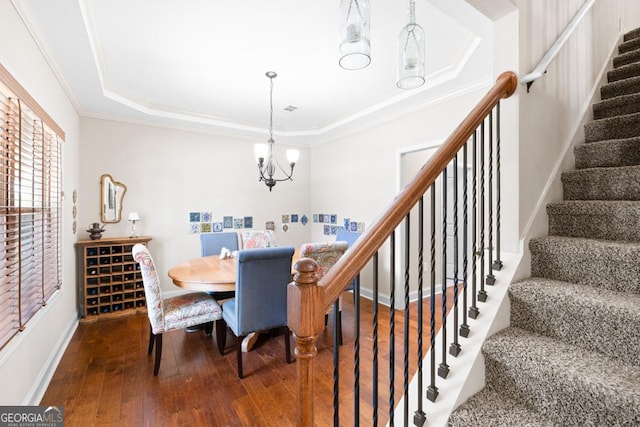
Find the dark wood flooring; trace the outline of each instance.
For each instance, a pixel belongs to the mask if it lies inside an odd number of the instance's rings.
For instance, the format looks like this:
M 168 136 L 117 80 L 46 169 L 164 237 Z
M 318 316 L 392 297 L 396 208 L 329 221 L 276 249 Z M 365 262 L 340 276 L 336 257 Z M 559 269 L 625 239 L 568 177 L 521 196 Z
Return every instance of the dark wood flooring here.
M 65 426 L 294 426 L 297 376 L 295 363 L 286 364 L 282 336 L 261 335 L 252 351 L 243 355 L 245 379 L 241 380 L 236 375 L 235 337 L 228 331 L 226 355 L 220 355 L 215 342 L 215 334 L 207 337 L 204 332 L 189 333 L 179 330 L 164 334 L 164 346 L 159 376 L 153 377 L 153 356 L 147 355 L 149 324 L 146 315 L 141 314 L 79 325 L 42 400 L 41 405 L 64 405 Z M 328 329 L 318 338 L 318 353 L 315 364 L 315 400 L 316 426 L 333 426 L 333 316 L 331 314 Z M 340 347 L 340 425 L 353 425 L 354 365 L 353 303 L 349 293 L 343 299 L 343 325 L 344 345 Z M 373 306 L 370 300 L 362 299 L 360 353 L 360 424 L 373 426 L 372 391 L 372 357 L 373 335 L 371 321 Z M 389 338 L 389 307 L 379 306 L 379 392 L 378 425 L 385 425 L 388 419 L 390 361 Z M 404 313 L 396 310 L 395 325 L 394 405 L 398 403 L 403 391 L 403 361 Z M 410 341 L 409 364 L 411 373 L 417 369 L 417 317 L 414 303 L 410 307 L 409 325 Z M 428 327 L 429 319 L 425 316 L 425 353 L 429 344 Z M 437 310 L 438 328 L 441 314 Z M 429 305 L 427 301 L 425 308 L 427 317 Z M 429 377 L 425 373 L 425 385 Z

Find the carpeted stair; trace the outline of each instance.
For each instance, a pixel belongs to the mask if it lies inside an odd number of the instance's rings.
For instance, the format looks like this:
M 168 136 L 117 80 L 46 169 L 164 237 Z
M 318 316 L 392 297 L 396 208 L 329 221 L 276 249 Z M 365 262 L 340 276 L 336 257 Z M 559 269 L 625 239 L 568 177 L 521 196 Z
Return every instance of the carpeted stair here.
M 640 28 L 626 34 L 614 62 L 614 69 L 607 74 L 609 83 L 601 88 L 602 101 L 593 106 L 594 119 L 585 125 L 585 143 L 575 148 L 576 169 L 562 174 L 564 201 L 548 205 L 549 236 L 530 240 L 532 278 L 510 285 L 509 293 L 511 304 L 511 326 L 489 338 L 483 345 L 486 367 L 486 387 L 454 411 L 449 420 L 451 426 L 640 426 Z

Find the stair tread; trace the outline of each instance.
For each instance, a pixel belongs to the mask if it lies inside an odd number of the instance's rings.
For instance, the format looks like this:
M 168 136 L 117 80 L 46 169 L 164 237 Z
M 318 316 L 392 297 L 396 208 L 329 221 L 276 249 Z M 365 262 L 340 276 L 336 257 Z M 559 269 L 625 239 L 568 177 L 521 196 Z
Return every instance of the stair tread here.
M 531 277 L 512 284 L 509 290 L 510 295 L 518 298 L 537 299 L 544 295 L 556 301 L 570 298 L 573 302 L 591 309 L 600 309 L 604 312 L 609 314 L 613 311 L 625 312 L 624 317 L 628 320 L 632 319 L 635 324 L 640 325 L 640 294 L 629 292 L 622 292 L 585 285 L 540 277 Z M 567 325 L 572 327 L 575 325 Z
M 571 211 L 578 215 L 591 215 L 606 214 L 616 210 L 630 208 L 640 208 L 640 201 L 634 200 L 565 200 L 560 202 L 550 203 L 547 206 L 547 210 Z M 587 210 L 585 213 L 579 211 L 584 209 Z M 598 212 L 599 209 L 603 212 Z
M 608 83 L 601 86 L 602 101 L 613 98 L 618 96 L 622 96 L 637 92 L 640 80 L 640 76 L 631 76 Z M 627 64 L 624 66 L 614 70 L 621 74 L 624 71 L 632 69 L 637 63 Z
M 632 63 L 630 64 L 624 65 L 617 68 L 611 70 L 607 72 L 607 79 L 608 83 L 612 83 L 624 80 L 628 78 L 637 77 L 640 73 L 640 63 Z
M 614 117 L 622 115 L 637 113 L 640 106 L 637 105 L 640 103 L 640 89 L 639 92 L 615 96 L 601 101 L 593 105 L 594 118 L 597 120 Z
M 489 367 L 488 378 L 493 389 L 501 390 L 505 394 L 511 394 L 529 407 L 535 408 L 556 421 L 565 424 L 570 420 L 577 425 L 632 425 L 640 420 L 640 367 L 623 362 L 540 334 L 515 327 L 510 327 L 488 338 L 482 348 Z
M 584 253 L 591 252 L 596 248 L 600 248 L 613 251 L 629 251 L 633 252 L 640 251 L 640 242 L 617 241 L 598 239 L 563 236 L 541 236 L 543 237 L 532 238 L 530 241 L 530 245 L 538 246 L 557 246 L 560 248 L 563 246 L 580 247 L 584 248 Z
M 640 165 L 632 165 L 630 166 L 598 167 L 579 169 L 564 172 L 560 175 L 563 186 L 563 194 L 565 200 L 640 200 Z
M 529 408 L 507 395 L 502 394 L 495 390 L 489 388 L 485 388 L 456 409 L 456 410 L 449 419 L 448 427 L 464 427 L 473 426 L 480 427 L 511 426 L 517 425 L 523 427 L 549 427 L 557 425 L 536 411 Z
M 600 167 L 615 167 L 640 165 L 640 137 L 595 141 L 588 143 L 580 144 L 574 147 L 575 163 L 576 169 L 584 169 Z

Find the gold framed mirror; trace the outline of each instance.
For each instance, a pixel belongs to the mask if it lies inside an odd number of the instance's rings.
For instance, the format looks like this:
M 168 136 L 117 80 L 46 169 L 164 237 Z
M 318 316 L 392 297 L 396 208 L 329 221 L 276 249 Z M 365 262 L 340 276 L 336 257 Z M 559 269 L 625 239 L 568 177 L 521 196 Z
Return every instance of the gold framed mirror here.
M 122 183 L 115 181 L 110 174 L 103 174 L 101 177 L 101 221 L 104 223 L 116 223 L 120 221 L 124 194 L 126 193 L 126 186 Z

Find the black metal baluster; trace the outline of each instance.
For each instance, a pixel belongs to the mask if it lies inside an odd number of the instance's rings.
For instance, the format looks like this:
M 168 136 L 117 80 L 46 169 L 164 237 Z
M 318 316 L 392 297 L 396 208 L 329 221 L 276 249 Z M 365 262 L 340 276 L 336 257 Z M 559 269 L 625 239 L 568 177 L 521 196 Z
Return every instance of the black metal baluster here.
M 455 357 L 460 353 L 461 349 L 458 339 L 458 328 L 459 324 L 458 313 L 458 250 L 458 198 L 458 154 L 456 154 L 453 159 L 453 270 L 453 291 L 454 295 L 453 310 L 453 317 L 454 321 L 453 330 L 453 341 L 450 346 L 449 351 L 450 354 Z
M 372 414 L 372 427 L 377 427 L 378 423 L 378 401 L 379 397 L 378 388 L 378 374 L 379 370 L 378 361 L 378 302 L 379 304 L 378 291 L 379 286 L 378 279 L 378 251 L 374 254 L 372 267 L 373 271 L 373 311 L 372 316 L 373 326 L 372 337 L 373 341 L 372 374 L 373 379 L 372 396 L 373 403 Z
M 435 401 L 439 393 L 436 384 L 436 373 L 435 334 L 435 309 L 436 287 L 436 270 L 435 255 L 436 237 L 435 228 L 436 222 L 435 218 L 436 210 L 436 186 L 434 182 L 430 189 L 431 196 L 430 219 L 430 229 L 431 233 L 430 244 L 430 357 L 430 384 L 427 390 L 427 397 L 431 402 Z
M 488 274 L 486 278 L 486 284 L 492 287 L 495 283 L 495 277 L 493 274 L 493 198 L 493 112 L 489 112 L 489 146 L 488 163 L 489 161 L 488 170 L 488 250 Z
M 395 401 L 394 397 L 395 389 L 395 374 L 394 370 L 395 362 L 395 231 L 390 234 L 390 308 L 389 321 L 390 328 L 389 351 L 389 415 L 389 426 L 394 427 L 394 417 Z
M 418 273 L 418 302 L 417 307 L 418 313 L 418 353 L 417 357 L 418 367 L 418 407 L 414 414 L 414 425 L 419 427 L 423 426 L 426 421 L 426 415 L 423 409 L 423 278 L 424 226 L 424 206 L 424 196 L 419 199 L 418 208 Z
M 480 290 L 478 293 L 478 301 L 482 302 L 486 302 L 487 298 L 487 294 L 484 287 L 485 284 L 484 279 L 484 261 L 485 263 L 484 255 L 485 249 L 484 245 L 485 229 L 485 206 L 484 201 L 485 179 L 485 154 L 484 150 L 485 138 L 485 122 L 483 121 L 481 125 L 480 148 L 480 192 L 479 196 L 480 202 L 480 221 L 479 226 L 480 230 L 480 246 L 477 250 L 477 256 L 479 257 L 480 269 L 479 282 L 480 280 Z
M 409 412 L 409 323 L 410 315 L 409 309 L 410 305 L 409 296 L 409 280 L 410 276 L 409 272 L 410 264 L 409 254 L 410 248 L 410 214 L 409 212 L 405 218 L 405 258 L 404 285 L 404 348 L 403 369 L 404 413 L 405 424 L 409 418 L 408 414 Z
M 477 198 L 477 128 L 473 135 L 472 164 L 472 235 L 472 277 L 471 275 L 472 290 L 471 294 L 472 298 L 471 306 L 469 310 L 469 317 L 473 319 L 477 318 L 479 314 L 479 310 L 476 303 L 477 279 L 476 273 L 477 269 Z
M 334 321 L 333 343 L 334 351 L 334 391 L 333 395 L 334 419 L 334 427 L 339 427 L 339 366 L 339 332 L 337 326 L 337 321 Z M 339 299 L 333 304 L 334 316 L 334 320 L 338 318 L 339 303 Z
M 353 289 L 354 295 L 354 426 L 359 426 L 359 420 L 360 406 L 359 408 L 360 390 L 360 332 L 360 284 L 359 280 L 355 280 Z
M 463 147 L 463 169 L 464 173 L 463 184 L 463 311 L 463 322 L 460 328 L 459 335 L 465 338 L 469 336 L 470 329 L 467 323 L 468 297 L 468 291 L 467 287 L 468 283 L 468 206 L 468 175 L 467 171 L 468 165 L 468 152 L 467 148 L 468 142 Z
M 501 141 L 500 132 L 500 102 L 498 102 L 496 108 L 497 117 L 496 118 L 497 123 L 496 126 L 496 259 L 493 264 L 493 268 L 496 270 L 501 270 L 503 266 L 503 262 L 501 261 L 500 244 L 500 226 L 501 218 L 500 214 L 501 204 L 501 186 L 500 173 L 501 163 L 500 154 L 501 156 L 500 147 L 500 139 Z
M 443 378 L 446 378 L 449 372 L 449 367 L 447 363 L 447 335 L 446 331 L 447 321 L 446 322 L 447 314 L 446 306 L 447 304 L 447 255 L 446 253 L 447 247 L 447 169 L 446 166 L 442 173 L 442 273 L 441 314 L 442 323 L 441 327 L 442 341 L 442 360 L 438 368 L 438 375 Z

